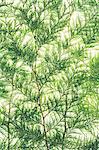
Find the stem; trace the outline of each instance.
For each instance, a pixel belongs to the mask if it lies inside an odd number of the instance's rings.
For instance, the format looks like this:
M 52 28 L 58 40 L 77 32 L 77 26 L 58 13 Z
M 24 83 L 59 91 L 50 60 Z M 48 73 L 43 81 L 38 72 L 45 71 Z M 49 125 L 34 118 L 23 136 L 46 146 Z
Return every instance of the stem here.
M 32 67 L 32 72 L 34 73 L 36 80 L 37 87 L 38 89 L 38 93 L 37 102 L 40 109 L 43 121 L 42 126 L 43 124 L 44 130 L 44 138 L 46 146 L 46 149 L 49 150 L 50 150 L 48 144 L 47 137 L 47 133 L 45 123 L 45 116 L 44 118 L 42 107 L 40 101 L 41 91 L 42 87 L 39 82 L 37 78 L 36 65 L 35 63 L 35 72 Z
M 42 108 L 40 103 L 39 102 L 40 109 L 42 116 L 43 121 L 44 133 L 46 146 L 47 150 L 50 150 L 48 145 L 47 136 L 46 128 L 45 124 L 45 120 L 43 114 Z
M 42 124 L 44 128 L 44 132 L 45 142 L 47 150 L 50 150 L 48 144 L 47 137 L 47 133 L 45 123 L 45 116 L 44 118 L 42 107 L 40 102 L 40 98 L 41 92 L 40 94 L 41 88 L 37 80 L 38 93 L 38 99 L 37 97 L 38 104 L 40 108 L 41 113 L 43 121 L 43 123 Z
M 64 150 L 64 143 L 65 137 L 67 130 L 67 122 L 66 118 L 67 112 L 67 104 L 68 106 L 67 102 L 67 98 L 68 92 L 66 95 L 65 106 L 64 119 L 64 123 L 65 121 L 64 126 L 64 130 L 63 137 L 62 146 L 62 150 Z
M 8 131 L 8 150 L 10 150 L 10 110 L 11 106 L 10 108 L 10 103 L 9 101 L 9 105 L 8 116 L 8 127 L 7 125 Z
M 12 78 L 12 84 L 11 82 L 12 86 L 12 89 L 10 98 L 9 102 L 8 115 L 8 122 L 7 126 L 8 134 L 8 142 L 7 149 L 10 150 L 10 130 L 11 116 L 11 101 L 13 94 L 13 89 L 14 91 L 13 87 L 14 89 L 13 80 Z

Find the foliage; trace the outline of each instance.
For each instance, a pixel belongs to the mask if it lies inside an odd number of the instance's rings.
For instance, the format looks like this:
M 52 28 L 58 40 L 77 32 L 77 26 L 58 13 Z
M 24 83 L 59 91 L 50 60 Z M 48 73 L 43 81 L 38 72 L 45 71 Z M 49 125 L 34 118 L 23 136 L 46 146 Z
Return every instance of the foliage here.
M 97 0 L 43 0 L 22 0 L 24 1 L 5 2 L 1 2 L 0 7 L 0 63 L 0 137 L 0 150 L 42 150 L 87 150 L 91 149 L 98 150 L 99 146 L 98 140 L 99 128 L 99 100 L 98 92 L 99 74 L 99 57 L 90 58 L 88 55 L 88 49 L 93 48 L 95 44 L 99 43 L 98 29 L 99 27 L 98 4 Z

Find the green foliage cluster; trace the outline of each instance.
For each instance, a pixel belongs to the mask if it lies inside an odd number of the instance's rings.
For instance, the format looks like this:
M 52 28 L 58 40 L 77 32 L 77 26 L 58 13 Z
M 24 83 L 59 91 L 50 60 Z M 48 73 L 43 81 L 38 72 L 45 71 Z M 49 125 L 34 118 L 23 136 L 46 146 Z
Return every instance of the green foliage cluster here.
M 99 131 L 99 95 L 98 97 L 99 89 L 99 55 L 91 58 L 88 55 L 90 48 L 94 48 L 96 44 L 99 44 L 99 34 L 98 30 L 99 26 L 98 4 L 98 0 L 23 0 L 18 1 L 2 1 L 0 5 L 0 150 L 92 150 L 99 150 L 99 141 L 98 137 Z

